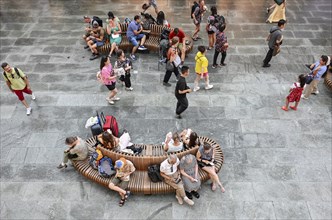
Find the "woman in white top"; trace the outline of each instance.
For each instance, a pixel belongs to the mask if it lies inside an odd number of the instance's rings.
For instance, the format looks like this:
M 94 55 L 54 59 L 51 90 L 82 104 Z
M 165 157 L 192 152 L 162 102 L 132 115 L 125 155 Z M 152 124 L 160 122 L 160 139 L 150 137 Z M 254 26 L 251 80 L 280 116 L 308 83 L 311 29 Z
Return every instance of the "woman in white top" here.
M 176 152 L 183 150 L 183 143 L 181 141 L 179 134 L 176 132 L 172 134 L 170 131 L 166 136 L 165 144 L 164 145 L 164 149 L 167 153 Z

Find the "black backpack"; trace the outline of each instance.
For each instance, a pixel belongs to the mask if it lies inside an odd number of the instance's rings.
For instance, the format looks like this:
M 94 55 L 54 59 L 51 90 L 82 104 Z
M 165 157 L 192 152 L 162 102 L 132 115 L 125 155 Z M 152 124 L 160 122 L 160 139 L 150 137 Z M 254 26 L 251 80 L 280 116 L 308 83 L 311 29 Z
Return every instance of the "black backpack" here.
M 148 175 L 151 181 L 154 182 L 161 182 L 163 181 L 163 177 L 160 174 L 160 165 L 152 165 L 148 167 Z
M 16 73 L 19 77 L 23 79 L 24 78 L 20 75 L 19 70 L 15 67 L 14 69 Z M 4 77 L 8 80 L 6 81 L 9 81 L 10 83 L 10 81 L 7 76 L 5 72 L 3 72 Z
M 219 26 L 225 24 L 225 18 L 221 15 L 217 15 L 213 17 L 215 17 L 214 24 L 214 25 L 218 30 L 219 28 Z
M 195 1 L 194 2 L 191 9 L 191 14 L 190 15 L 193 20 L 193 16 L 192 15 L 195 11 L 198 6 L 199 8 L 199 4 Z
M 100 27 L 103 27 L 103 21 L 97 16 L 93 16 L 92 23 L 92 25 L 94 21 L 97 21 Z

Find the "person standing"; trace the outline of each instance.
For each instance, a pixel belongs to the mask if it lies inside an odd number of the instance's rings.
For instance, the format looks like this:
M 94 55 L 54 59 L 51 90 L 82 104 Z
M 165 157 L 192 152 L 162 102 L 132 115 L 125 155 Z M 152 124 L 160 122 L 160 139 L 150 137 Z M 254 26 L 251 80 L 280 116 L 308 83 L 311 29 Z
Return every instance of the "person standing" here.
M 26 115 L 30 115 L 32 111 L 32 109 L 26 101 L 24 97 L 23 93 L 30 94 L 33 100 L 37 99 L 36 98 L 31 89 L 30 83 L 27 77 L 23 72 L 23 71 L 18 68 L 13 68 L 7 63 L 5 62 L 1 65 L 4 70 L 3 75 L 3 76 L 10 91 L 16 94 L 19 99 L 26 108 Z
M 301 96 L 303 89 L 304 88 L 306 79 L 304 74 L 300 74 L 298 78 L 298 82 L 293 83 L 293 84 L 290 88 L 289 94 L 286 98 L 286 101 L 284 106 L 282 106 L 282 110 L 287 111 L 288 111 L 288 107 L 289 107 L 295 111 L 296 111 L 301 98 Z M 291 102 L 295 102 L 295 105 L 293 106 L 289 106 L 289 105 Z
M 194 92 L 198 91 L 200 89 L 199 84 L 199 82 L 201 78 L 205 78 L 205 89 L 208 90 L 214 88 L 212 87 L 214 86 L 209 84 L 208 64 L 208 60 L 206 56 L 206 48 L 203 46 L 198 46 L 198 52 L 195 57 L 196 64 L 195 68 L 196 74 L 196 78 L 194 82 Z
M 217 34 L 216 38 L 215 51 L 213 59 L 213 63 L 212 68 L 214 68 L 224 66 L 227 64 L 224 62 L 227 54 L 226 52 L 228 48 L 228 45 L 227 38 L 224 32 L 226 25 L 224 24 L 220 25 L 219 26 L 219 31 Z M 217 59 L 219 55 L 220 52 L 221 54 L 221 56 L 220 65 L 217 64 Z
M 173 71 L 177 79 L 179 76 L 179 72 L 178 68 L 181 63 L 181 59 L 179 55 L 180 52 L 178 46 L 179 42 L 179 38 L 177 37 L 173 37 L 171 41 L 171 46 L 168 50 L 167 55 L 167 59 L 173 66 L 173 70 L 167 69 L 164 77 L 163 84 L 165 86 L 170 87 L 171 85 L 169 82 L 169 80 L 172 74 Z
M 176 85 L 175 92 L 175 96 L 177 99 L 176 113 L 176 117 L 179 119 L 181 119 L 181 113 L 185 111 L 188 107 L 189 104 L 187 99 L 186 94 L 192 92 L 192 90 L 187 86 L 186 79 L 189 75 L 189 67 L 187 66 L 183 66 L 181 69 L 181 74 L 178 81 Z
M 131 76 L 130 71 L 132 67 L 132 65 L 131 61 L 127 58 L 126 58 L 123 50 L 121 49 L 120 48 L 117 52 L 117 60 L 115 63 L 114 68 L 117 69 L 122 69 L 122 71 L 125 74 L 120 76 L 120 80 L 125 83 L 125 89 L 128 91 L 132 91 L 133 89 L 131 86 L 131 82 L 130 78 Z
M 309 84 L 305 86 L 304 93 L 301 97 L 304 99 L 308 99 L 311 93 L 312 94 L 318 95 L 319 93 L 317 86 L 322 76 L 326 71 L 327 70 L 327 66 L 326 65 L 328 61 L 328 57 L 326 55 L 322 55 L 319 61 L 316 62 L 310 66 L 312 70 L 313 79 Z
M 270 62 L 272 58 L 275 45 L 281 45 L 283 38 L 282 31 L 285 27 L 286 21 L 282 19 L 280 21 L 279 19 L 278 25 L 273 27 L 270 29 L 270 33 L 267 38 L 269 49 L 269 50 L 264 60 L 263 61 L 263 67 L 268 67 L 272 66 L 268 63 Z
M 104 56 L 101 58 L 100 69 L 100 75 L 101 79 L 104 84 L 109 90 L 110 91 L 108 97 L 105 99 L 112 105 L 116 104 L 115 103 L 114 101 L 117 101 L 121 99 L 118 97 L 116 97 L 117 92 L 116 85 L 116 75 L 114 75 L 114 73 L 109 57 Z
M 206 8 L 204 0 L 199 0 L 198 4 L 195 9 L 193 13 L 192 14 L 193 22 L 195 25 L 195 30 L 193 36 L 193 40 L 196 41 L 199 39 L 198 34 L 200 30 L 200 23 L 201 25 L 203 15 L 206 10 Z

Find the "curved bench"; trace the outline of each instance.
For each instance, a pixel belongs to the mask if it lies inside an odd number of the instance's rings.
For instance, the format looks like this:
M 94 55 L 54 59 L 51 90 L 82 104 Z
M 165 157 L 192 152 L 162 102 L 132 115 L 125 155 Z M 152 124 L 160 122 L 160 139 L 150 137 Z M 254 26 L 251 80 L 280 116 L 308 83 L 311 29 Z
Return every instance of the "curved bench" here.
M 331 92 L 332 90 L 332 71 L 331 73 L 332 69 L 330 67 L 324 79 L 324 83 L 330 90 Z
M 146 41 L 144 45 L 146 47 L 147 47 L 149 51 L 159 52 L 159 46 L 160 36 L 164 27 L 160 25 L 156 25 L 152 24 L 150 26 L 150 30 L 149 37 Z M 122 36 L 122 40 L 119 46 L 119 48 L 123 49 L 125 51 L 131 51 L 133 47 L 133 46 L 128 40 L 126 36 L 127 29 L 129 24 L 125 24 L 121 23 L 120 26 L 122 31 L 121 36 Z M 97 48 L 99 53 L 108 55 L 111 47 L 109 43 L 104 44 L 106 45 Z M 193 42 L 192 38 L 188 36 L 187 39 L 188 39 L 190 44 L 186 45 L 186 54 L 190 52 L 193 48 Z M 170 29 L 168 30 L 172 30 L 174 29 Z
M 163 194 L 175 192 L 175 190 L 163 182 L 159 182 L 155 183 L 150 181 L 147 170 L 147 166 L 154 164 L 159 164 L 167 158 L 167 154 L 163 150 L 162 145 L 138 145 L 140 144 L 134 146 L 143 148 L 141 155 L 132 155 L 130 154 L 107 149 L 102 147 L 98 147 L 104 155 L 110 157 L 114 161 L 122 157 L 132 161 L 137 170 L 131 175 L 131 176 L 128 188 L 132 193 L 155 194 Z M 83 176 L 100 184 L 107 188 L 112 178 L 106 178 L 99 176 L 98 171 L 93 169 L 89 164 L 88 159 L 83 161 L 72 161 L 74 166 Z M 220 146 L 212 139 L 205 137 L 199 137 L 201 141 L 209 142 L 216 150 L 215 158 L 216 162 L 215 166 L 218 173 L 222 166 L 224 159 L 223 153 Z M 196 154 L 198 147 L 194 147 L 189 149 L 174 153 L 181 159 L 186 154 Z M 202 182 L 207 181 L 209 178 L 208 174 L 199 167 L 199 175 Z M 94 146 L 96 142 L 96 138 L 94 136 L 93 138 L 87 139 L 86 142 L 90 147 Z

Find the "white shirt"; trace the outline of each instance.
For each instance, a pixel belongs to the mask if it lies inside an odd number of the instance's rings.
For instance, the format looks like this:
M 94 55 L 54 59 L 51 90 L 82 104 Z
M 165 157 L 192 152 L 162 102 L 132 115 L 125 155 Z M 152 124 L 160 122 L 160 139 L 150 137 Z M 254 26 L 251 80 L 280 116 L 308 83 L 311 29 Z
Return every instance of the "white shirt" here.
M 168 159 L 167 159 L 161 163 L 160 167 L 160 171 L 166 174 L 167 175 L 171 175 L 177 172 L 177 168 L 180 163 L 179 159 L 177 157 L 177 162 L 174 164 L 173 165 L 169 164 Z

